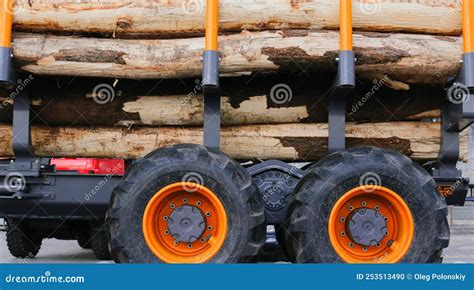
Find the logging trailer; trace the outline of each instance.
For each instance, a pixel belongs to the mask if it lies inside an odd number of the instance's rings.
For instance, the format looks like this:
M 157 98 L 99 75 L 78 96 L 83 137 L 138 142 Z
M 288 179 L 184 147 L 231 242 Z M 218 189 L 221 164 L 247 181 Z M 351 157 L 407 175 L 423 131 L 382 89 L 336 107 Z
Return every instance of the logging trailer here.
M 0 188 L 0 213 L 7 221 L 7 238 L 10 251 L 15 257 L 32 257 L 36 255 L 44 238 L 77 239 L 82 247 L 91 247 L 98 258 L 127 263 L 230 263 L 254 261 L 265 242 L 267 224 L 275 226 L 278 241 L 291 261 L 301 263 L 427 263 L 440 262 L 442 250 L 449 244 L 449 230 L 447 220 L 447 204 L 463 206 L 469 182 L 456 167 L 459 156 L 459 134 L 469 126 L 474 118 L 474 0 L 463 0 L 463 28 L 464 50 L 461 73 L 445 86 L 441 123 L 441 143 L 438 159 L 421 166 L 398 152 L 372 147 L 346 148 L 345 139 L 346 100 L 356 87 L 355 68 L 355 55 L 352 48 L 352 0 L 340 0 L 340 50 L 337 60 L 338 70 L 330 96 L 329 115 L 328 155 L 315 164 L 300 168 L 274 159 L 245 167 L 220 151 L 221 98 L 219 80 L 218 21 L 218 0 L 207 0 L 205 42 L 202 82 L 204 98 L 204 145 L 182 144 L 158 149 L 137 160 L 36 157 L 31 144 L 30 127 L 30 96 L 35 94 L 26 87 L 19 90 L 12 62 L 11 36 L 12 26 L 11 0 L 2 0 L 0 11 L 0 78 L 3 89 L 19 93 L 14 97 L 13 142 L 14 158 L 3 158 L 0 164 L 0 176 L 4 181 Z

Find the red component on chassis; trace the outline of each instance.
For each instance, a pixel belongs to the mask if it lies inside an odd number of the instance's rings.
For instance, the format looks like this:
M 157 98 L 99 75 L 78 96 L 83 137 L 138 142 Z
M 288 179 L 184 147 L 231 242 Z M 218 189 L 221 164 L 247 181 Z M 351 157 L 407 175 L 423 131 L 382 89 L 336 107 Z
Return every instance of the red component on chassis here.
M 87 158 L 51 158 L 51 165 L 55 165 L 57 171 L 75 171 L 81 174 L 104 174 L 123 175 L 125 172 L 125 161 L 122 159 L 109 159 Z

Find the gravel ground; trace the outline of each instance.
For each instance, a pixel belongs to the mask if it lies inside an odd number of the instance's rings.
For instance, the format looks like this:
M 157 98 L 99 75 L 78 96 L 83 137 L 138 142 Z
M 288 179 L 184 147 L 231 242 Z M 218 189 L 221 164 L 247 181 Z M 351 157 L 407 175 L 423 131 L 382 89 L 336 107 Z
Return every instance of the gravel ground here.
M 21 259 L 13 258 L 7 250 L 4 232 L 0 232 L 0 263 L 111 263 L 108 261 L 97 261 L 90 250 L 85 250 L 79 247 L 76 241 L 65 241 L 52 239 L 44 240 L 41 250 L 35 259 Z M 451 226 L 451 239 L 450 246 L 444 252 L 444 263 L 474 263 L 474 203 L 470 202 L 464 207 L 450 207 L 449 221 Z

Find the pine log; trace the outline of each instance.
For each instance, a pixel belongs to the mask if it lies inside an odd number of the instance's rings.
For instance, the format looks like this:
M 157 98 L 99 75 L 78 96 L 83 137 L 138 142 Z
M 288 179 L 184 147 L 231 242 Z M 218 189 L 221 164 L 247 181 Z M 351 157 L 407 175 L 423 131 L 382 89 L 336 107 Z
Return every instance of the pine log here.
M 34 123 L 52 126 L 120 126 L 140 125 L 159 126 L 168 125 L 201 126 L 203 122 L 203 101 L 201 88 L 193 79 L 160 81 L 157 85 L 156 81 L 141 81 L 121 80 L 113 87 L 113 82 L 105 80 L 75 78 L 71 79 L 47 79 L 35 78 L 32 83 L 32 117 Z M 225 78 L 221 79 L 222 93 L 222 121 L 224 126 L 252 124 L 303 123 L 327 123 L 328 91 L 332 80 L 313 75 L 295 78 L 279 75 L 270 77 L 258 76 L 235 78 Z M 386 87 L 385 79 L 374 83 L 360 83 L 353 96 L 347 99 L 347 121 L 352 122 L 380 122 L 434 118 L 438 118 L 441 105 L 440 94 L 444 88 L 425 86 L 413 86 L 409 91 L 397 91 Z M 0 104 L 1 108 L 0 123 L 11 123 L 13 98 L 7 94 L 0 94 Z M 112 89 L 110 101 L 98 104 L 94 99 L 94 88 L 101 87 Z M 271 96 L 272 88 L 285 84 L 291 91 L 291 98 L 278 100 Z M 314 85 L 314 79 L 319 79 L 323 83 Z
M 200 77 L 202 68 L 200 58 L 203 50 L 204 38 L 161 40 L 132 40 L 50 36 L 41 34 L 26 34 L 20 33 L 15 35 L 13 46 L 17 67 L 24 71 L 36 74 L 95 77 L 146 79 Z M 360 33 L 354 35 L 354 48 L 357 59 L 357 77 L 363 79 L 370 80 L 387 76 L 391 79 L 391 87 L 410 88 L 403 83 L 445 84 L 449 76 L 458 73 L 462 51 L 462 39 L 458 37 L 400 34 Z M 339 33 L 330 31 L 300 31 L 256 32 L 247 32 L 221 37 L 221 62 L 220 69 L 222 74 L 244 74 L 251 71 L 266 72 L 291 72 L 297 75 L 314 71 L 332 73 L 336 70 L 336 59 L 339 48 Z
M 164 1 L 98 0 L 94 1 L 84 0 L 16 0 L 14 22 L 16 30 L 67 32 L 80 32 L 110 34 L 117 36 L 135 34 L 144 34 L 156 36 L 185 35 L 194 35 L 203 33 L 205 18 L 205 0 L 170 0 Z M 339 1 L 331 0 L 250 0 L 246 1 L 220 0 L 220 29 L 224 32 L 247 30 L 298 29 L 337 29 L 339 25 Z M 399 0 L 380 0 L 376 1 L 354 0 L 353 5 L 354 29 L 359 30 L 386 31 L 390 32 L 401 31 L 448 35 L 461 33 L 461 0 L 440 1 L 424 0 L 413 1 Z
M 32 127 L 32 142 L 35 153 L 40 156 L 140 158 L 156 148 L 181 143 L 195 143 L 200 144 L 202 140 L 202 128 L 172 127 L 146 127 L 129 130 L 120 128 L 107 128 L 103 127 L 95 129 L 83 127 Z M 278 159 L 290 161 L 309 161 L 316 160 L 327 154 L 327 124 L 285 124 L 283 125 L 259 125 L 230 127 L 222 129 L 222 151 L 239 160 L 257 159 Z M 416 160 L 429 160 L 436 159 L 438 155 L 440 126 L 436 123 L 408 122 L 395 123 L 353 124 L 348 124 L 346 131 L 348 147 L 370 145 L 397 150 Z M 0 156 L 11 156 L 12 126 L 0 125 Z M 462 140 L 462 159 L 467 159 L 467 136 L 463 133 Z

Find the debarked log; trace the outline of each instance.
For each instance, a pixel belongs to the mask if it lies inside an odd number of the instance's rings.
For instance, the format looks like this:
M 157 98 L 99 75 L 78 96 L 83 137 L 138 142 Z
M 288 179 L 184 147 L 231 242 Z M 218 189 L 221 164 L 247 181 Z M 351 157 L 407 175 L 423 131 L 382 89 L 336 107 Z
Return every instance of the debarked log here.
M 202 128 L 177 127 L 145 127 L 130 129 L 106 127 L 93 128 L 83 127 L 53 127 L 35 126 L 32 130 L 32 142 L 35 153 L 40 156 L 73 157 L 94 157 L 139 158 L 160 147 L 183 143 L 191 143 L 202 144 Z M 241 160 L 257 159 L 278 159 L 290 161 L 311 161 L 319 159 L 327 154 L 327 124 L 282 124 L 280 125 L 255 125 L 227 127 L 222 130 L 222 150 L 234 158 Z M 440 141 L 439 137 L 440 127 L 438 123 L 409 122 L 396 122 L 392 123 L 348 124 L 346 131 L 348 147 L 368 145 L 397 150 L 416 160 L 432 160 L 437 158 Z M 0 125 L 0 156 L 12 156 L 11 144 L 12 140 L 12 127 L 8 125 Z M 467 134 L 463 133 L 461 145 L 461 159 L 467 159 Z
M 32 116 L 33 123 L 51 126 L 124 126 L 137 125 L 160 126 L 168 125 L 201 126 L 203 122 L 203 104 L 202 89 L 200 83 L 194 79 L 153 81 L 143 81 L 121 80 L 117 82 L 104 79 L 75 78 L 71 79 L 57 79 L 28 78 L 21 79 L 24 86 L 31 86 Z M 313 75 L 294 78 L 283 75 L 276 76 L 257 76 L 234 78 L 224 78 L 220 81 L 222 88 L 222 122 L 224 126 L 236 125 L 295 123 L 325 123 L 328 119 L 328 104 L 330 87 L 334 79 Z M 369 83 L 359 83 L 353 95 L 347 99 L 347 122 L 384 122 L 429 119 L 439 117 L 442 98 L 443 87 L 414 85 L 408 91 L 388 89 L 386 78 Z M 12 123 L 12 105 L 17 92 L 0 94 L 0 123 Z
M 101 39 L 95 38 L 73 37 L 18 33 L 14 35 L 13 50 L 17 68 L 30 73 L 45 75 L 144 79 L 177 78 L 189 78 L 200 77 L 202 69 L 201 57 L 204 46 L 204 38 L 148 40 Z M 357 58 L 356 71 L 358 79 L 370 80 L 387 76 L 392 87 L 400 89 L 409 89 L 409 84 L 446 84 L 448 77 L 458 73 L 462 51 L 462 37 L 401 34 L 367 33 L 354 34 L 354 49 Z M 220 69 L 222 75 L 244 75 L 250 72 L 287 72 L 299 75 L 311 72 L 322 72 L 335 75 L 336 67 L 336 59 L 339 49 L 339 33 L 330 31 L 293 31 L 248 32 L 220 37 L 221 58 Z
M 194 35 L 203 33 L 205 24 L 205 0 L 169 0 L 165 1 L 97 0 L 93 1 L 85 0 L 15 0 L 14 24 L 16 29 L 34 31 L 99 33 L 117 36 L 142 34 L 163 37 L 169 37 L 175 35 Z M 224 32 L 247 30 L 297 29 L 337 29 L 339 25 L 339 1 L 331 0 L 250 0 L 244 1 L 220 0 L 219 29 Z M 440 1 L 424 0 L 413 1 L 397 0 L 379 0 L 375 1 L 353 0 L 353 17 L 354 29 L 359 30 L 385 31 L 389 32 L 400 31 L 434 34 L 459 34 L 461 30 L 461 0 Z

